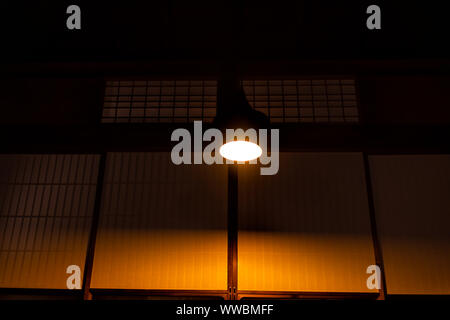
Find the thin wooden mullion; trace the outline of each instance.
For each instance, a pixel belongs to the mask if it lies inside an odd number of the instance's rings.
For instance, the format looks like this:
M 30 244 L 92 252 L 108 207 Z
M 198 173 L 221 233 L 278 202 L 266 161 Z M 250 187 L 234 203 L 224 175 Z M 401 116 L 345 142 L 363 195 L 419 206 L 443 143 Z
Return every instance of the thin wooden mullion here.
M 238 287 L 237 280 L 237 274 L 238 270 L 237 267 L 237 258 L 238 224 L 238 171 L 237 164 L 228 165 L 228 208 L 227 212 L 228 218 L 228 267 L 227 271 L 228 287 L 228 300 L 236 300 Z
M 90 291 L 94 258 L 96 239 L 98 230 L 102 196 L 106 163 L 106 153 L 101 153 L 100 158 L 98 169 L 96 192 L 95 196 L 94 209 L 92 217 L 91 228 L 85 262 L 82 291 L 85 300 L 92 300 L 92 295 Z
M 378 299 L 381 300 L 385 300 L 387 296 L 387 292 L 385 275 L 384 262 L 382 252 L 381 244 L 379 240 L 377 226 L 376 221 L 374 201 L 373 196 L 373 192 L 370 168 L 369 158 L 367 153 L 363 152 L 364 165 L 367 195 L 368 201 L 371 232 L 374 250 L 375 260 L 376 265 L 380 268 L 381 274 L 380 293 Z

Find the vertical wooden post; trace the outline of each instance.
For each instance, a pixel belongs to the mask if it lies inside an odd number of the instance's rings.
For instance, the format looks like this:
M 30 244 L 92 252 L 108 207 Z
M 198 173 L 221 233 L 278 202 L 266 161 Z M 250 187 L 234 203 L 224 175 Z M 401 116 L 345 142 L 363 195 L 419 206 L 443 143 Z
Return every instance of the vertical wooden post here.
M 94 258 L 95 246 L 97 234 L 99 223 L 101 204 L 102 193 L 104 181 L 104 177 L 106 164 L 106 153 L 102 153 L 100 156 L 97 179 L 94 208 L 92 217 L 91 228 L 86 255 L 82 289 L 83 291 L 83 296 L 85 300 L 92 300 L 92 295 L 90 289 L 93 266 Z
M 367 196 L 368 200 L 370 221 L 371 227 L 371 232 L 373 243 L 375 258 L 376 265 L 380 268 L 381 274 L 381 282 L 380 293 L 378 299 L 381 300 L 385 300 L 387 295 L 386 283 L 385 276 L 384 264 L 381 246 L 378 235 L 378 231 L 376 221 L 375 210 L 373 196 L 372 182 L 371 178 L 369 158 L 366 152 L 363 152 L 365 175 Z
M 227 213 L 228 217 L 228 284 L 228 299 L 233 300 L 237 299 L 237 255 L 238 221 L 238 171 L 237 164 L 228 165 L 228 209 Z

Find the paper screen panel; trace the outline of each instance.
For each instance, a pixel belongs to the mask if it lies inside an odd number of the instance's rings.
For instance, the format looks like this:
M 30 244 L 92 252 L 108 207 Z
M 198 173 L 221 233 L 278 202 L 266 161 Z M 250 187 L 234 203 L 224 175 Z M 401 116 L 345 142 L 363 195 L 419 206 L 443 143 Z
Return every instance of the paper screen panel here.
M 99 157 L 95 155 L 1 155 L 0 160 L 0 229 L 0 287 L 21 288 L 67 289 L 66 282 L 69 275 L 65 272 L 70 264 L 80 266 L 82 277 L 84 267 L 95 196 Z
M 395 156 L 374 156 L 370 157 L 376 214 L 384 261 L 388 294 L 450 294 L 450 163 L 450 155 L 397 155 Z
M 355 153 L 318 153 L 280 153 L 280 168 L 278 174 L 271 176 L 261 176 L 256 166 L 242 166 L 239 170 L 239 224 L 238 247 L 238 285 L 240 290 L 335 292 L 374 292 L 366 287 L 367 276 L 366 271 L 368 266 L 374 264 L 374 255 L 371 234 L 362 155 Z
M 270 121 L 276 123 L 355 123 L 359 122 L 359 117 L 355 79 L 287 79 L 285 80 L 245 80 L 241 82 L 243 88 L 245 92 L 250 105 L 257 110 L 266 114 Z
M 217 81 L 211 80 L 149 80 L 145 81 L 141 80 L 132 81 L 126 80 L 118 80 L 114 81 L 106 81 L 103 111 L 101 122 L 106 123 L 186 123 L 196 120 L 200 120 L 204 122 L 211 122 L 216 114 Z
M 227 179 L 226 166 L 186 165 L 177 166 L 171 163 L 170 153 L 109 153 L 107 159 L 107 163 L 99 232 L 95 253 L 92 284 L 92 288 L 138 289 L 179 289 L 226 290 L 227 286 Z

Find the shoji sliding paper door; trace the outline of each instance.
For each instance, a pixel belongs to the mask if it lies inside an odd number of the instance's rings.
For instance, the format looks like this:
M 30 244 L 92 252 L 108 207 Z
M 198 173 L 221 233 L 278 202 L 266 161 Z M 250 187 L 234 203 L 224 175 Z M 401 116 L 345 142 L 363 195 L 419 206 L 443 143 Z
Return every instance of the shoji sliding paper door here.
M 239 170 L 239 222 L 238 245 L 238 282 L 239 290 L 324 292 L 375 292 L 366 287 L 366 268 L 375 263 L 370 223 L 362 154 L 356 153 L 280 153 L 280 168 L 277 175 L 269 176 L 261 176 L 255 166 L 242 166 Z
M 177 166 L 171 163 L 170 153 L 108 153 L 107 160 L 103 196 L 91 287 L 95 289 L 105 288 L 114 289 L 195 290 L 227 290 L 227 166 L 185 165 Z
M 450 155 L 390 155 L 388 156 L 370 156 L 370 162 L 371 166 L 375 206 L 381 245 L 383 252 L 388 294 L 450 294 Z
M 50 155 L 0 155 L 0 287 L 17 288 L 67 289 L 66 281 L 69 276 L 66 272 L 69 265 L 79 266 L 82 278 L 84 267 L 94 205 L 99 159 L 99 155 Z

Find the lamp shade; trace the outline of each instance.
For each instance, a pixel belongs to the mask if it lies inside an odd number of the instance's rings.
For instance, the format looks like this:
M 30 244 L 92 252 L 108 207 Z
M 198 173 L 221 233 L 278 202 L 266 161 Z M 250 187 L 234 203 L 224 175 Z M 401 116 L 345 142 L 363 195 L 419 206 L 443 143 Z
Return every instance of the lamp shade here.
M 270 123 L 266 115 L 261 112 L 257 111 L 251 107 L 246 98 L 244 91 L 240 88 L 239 88 L 228 93 L 230 96 L 225 99 L 221 102 L 219 98 L 216 116 L 213 122 L 214 127 L 222 130 L 227 129 L 236 129 L 240 128 L 245 130 L 251 128 L 257 129 L 262 128 L 269 128 Z
M 223 81 L 219 86 L 217 111 L 216 116 L 213 122 L 213 126 L 223 131 L 227 129 L 244 129 L 242 130 L 253 129 L 268 128 L 270 123 L 266 115 L 253 109 L 248 102 L 244 91 L 239 84 L 231 81 Z M 229 141 L 222 146 L 219 151 L 222 157 L 235 161 L 251 161 L 261 156 L 262 150 L 260 146 L 253 142 L 244 140 L 235 139 L 235 141 Z

